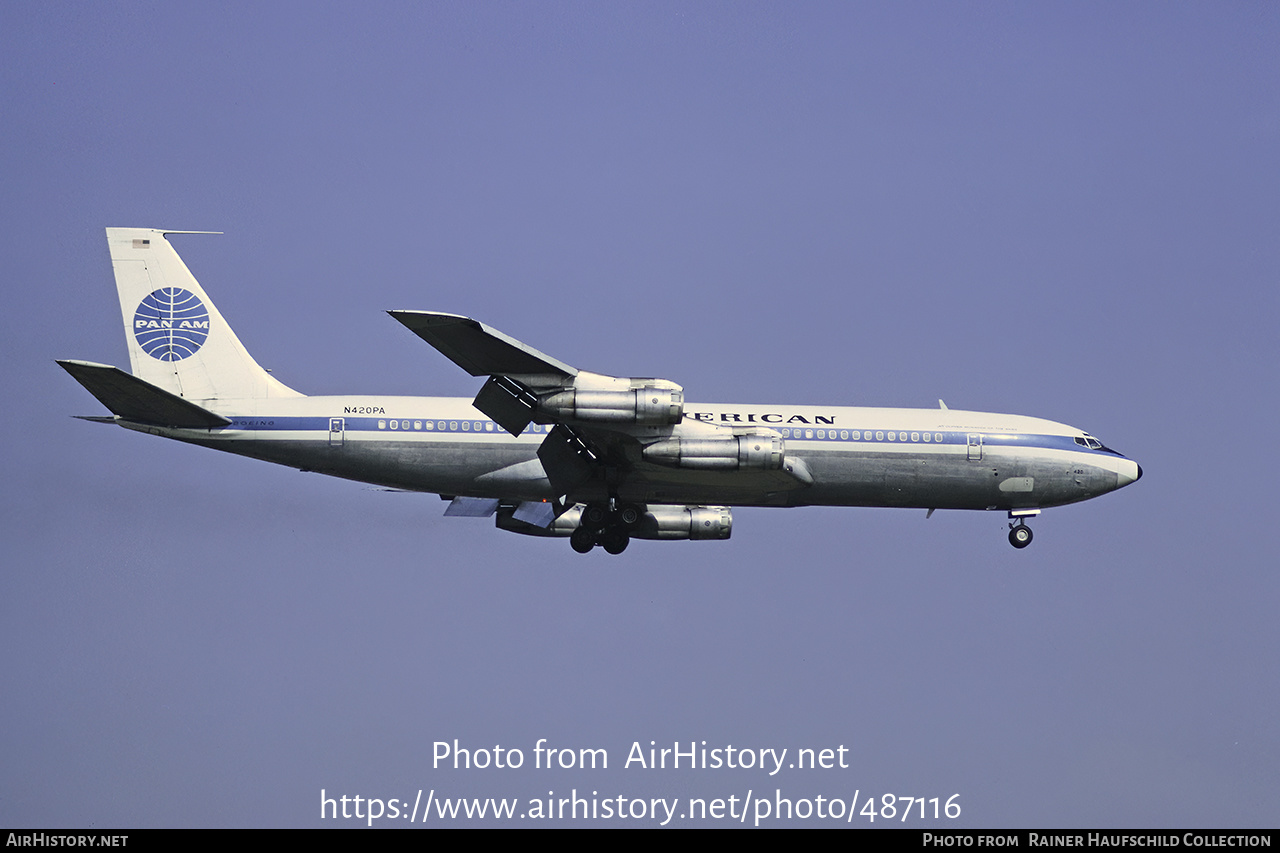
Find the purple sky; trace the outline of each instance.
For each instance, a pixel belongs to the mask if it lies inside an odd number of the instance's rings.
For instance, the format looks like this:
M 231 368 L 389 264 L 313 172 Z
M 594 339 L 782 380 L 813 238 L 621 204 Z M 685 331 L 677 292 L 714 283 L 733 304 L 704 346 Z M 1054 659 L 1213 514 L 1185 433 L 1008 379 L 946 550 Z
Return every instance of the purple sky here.
M 319 826 L 319 793 L 409 798 L 420 788 L 445 796 L 738 796 L 960 795 L 961 819 L 898 826 L 1274 826 L 1280 810 L 1280 583 L 1274 538 L 1280 243 L 1280 8 L 1272 3 L 873 3 L 62 4 L 11 2 L 0 8 L 0 138 L 5 295 L 0 603 L 0 826 Z M 967 408 L 1041 416 L 1082 427 L 1143 464 L 1143 482 L 1097 501 L 1045 512 L 1026 552 L 1009 548 L 1002 514 L 848 509 L 738 510 L 730 542 L 636 543 L 618 559 L 494 530 L 487 521 L 444 519 L 436 497 L 384 492 L 71 419 L 104 410 L 52 361 L 71 357 L 128 366 L 103 229 L 106 225 L 225 231 L 173 241 L 255 358 L 301 392 L 474 395 L 479 384 L 382 313 L 399 307 L 469 314 L 581 369 L 677 380 L 691 400 Z M 849 769 L 799 772 L 621 770 L 632 741 L 763 748 L 849 747 Z M 539 737 L 559 746 L 608 748 L 609 771 L 433 771 L 433 741 L 531 749 Z

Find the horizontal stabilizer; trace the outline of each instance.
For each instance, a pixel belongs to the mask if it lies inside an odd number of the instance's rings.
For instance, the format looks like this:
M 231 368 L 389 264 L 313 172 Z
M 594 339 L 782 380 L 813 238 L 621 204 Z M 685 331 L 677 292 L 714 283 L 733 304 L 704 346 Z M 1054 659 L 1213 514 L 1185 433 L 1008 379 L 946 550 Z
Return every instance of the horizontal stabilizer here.
M 214 428 L 228 426 L 232 421 L 112 366 L 72 360 L 57 360 L 59 364 L 116 416 L 129 421 L 179 428 Z
M 414 311 L 389 311 L 388 313 L 459 366 L 473 376 L 498 375 L 553 378 L 557 380 L 577 376 L 577 370 L 471 318 L 442 313 Z

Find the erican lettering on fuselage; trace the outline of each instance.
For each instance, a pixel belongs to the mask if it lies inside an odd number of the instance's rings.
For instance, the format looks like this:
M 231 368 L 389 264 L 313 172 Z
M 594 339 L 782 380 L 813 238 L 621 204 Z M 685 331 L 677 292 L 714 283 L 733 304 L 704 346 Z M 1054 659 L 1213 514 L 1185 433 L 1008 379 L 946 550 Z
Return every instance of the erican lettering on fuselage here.
M 804 416 L 796 414 L 786 418 L 783 414 L 769 413 L 761 414 L 749 413 L 745 415 L 737 413 L 720 413 L 718 420 L 722 423 L 742 423 L 791 424 L 795 423 L 831 425 L 835 425 L 835 416 L 814 415 L 812 421 Z M 715 413 L 700 412 L 686 414 L 690 417 L 701 422 L 713 422 L 717 420 Z

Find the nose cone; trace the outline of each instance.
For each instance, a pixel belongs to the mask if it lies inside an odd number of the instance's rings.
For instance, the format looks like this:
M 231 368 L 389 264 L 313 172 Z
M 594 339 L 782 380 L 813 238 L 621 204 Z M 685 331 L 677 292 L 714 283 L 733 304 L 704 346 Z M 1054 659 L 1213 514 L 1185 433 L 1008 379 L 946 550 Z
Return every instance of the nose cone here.
M 1142 469 L 1134 460 L 1122 459 L 1117 471 L 1117 488 L 1123 487 L 1141 478 L 1142 474 Z

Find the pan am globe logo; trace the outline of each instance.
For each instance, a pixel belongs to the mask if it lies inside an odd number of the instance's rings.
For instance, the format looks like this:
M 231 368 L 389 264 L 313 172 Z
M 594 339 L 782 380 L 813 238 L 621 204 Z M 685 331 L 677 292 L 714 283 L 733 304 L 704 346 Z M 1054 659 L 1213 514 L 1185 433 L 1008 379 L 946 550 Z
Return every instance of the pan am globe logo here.
M 195 293 L 182 288 L 167 287 L 150 292 L 140 303 L 133 319 L 133 329 L 136 340 L 144 352 L 159 360 L 169 362 L 182 360 L 196 353 L 207 339 L 209 331 L 209 312 Z

